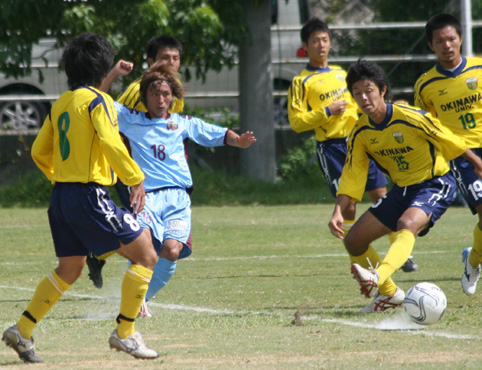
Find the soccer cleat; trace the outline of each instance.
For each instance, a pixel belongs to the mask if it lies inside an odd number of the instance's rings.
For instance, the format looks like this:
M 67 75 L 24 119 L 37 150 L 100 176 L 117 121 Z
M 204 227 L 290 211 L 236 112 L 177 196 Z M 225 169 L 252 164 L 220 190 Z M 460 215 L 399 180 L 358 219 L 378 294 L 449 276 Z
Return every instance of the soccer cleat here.
M 472 247 L 468 247 L 463 250 L 462 256 L 462 261 L 465 267 L 463 277 L 462 275 L 461 281 L 462 287 L 465 294 L 469 295 L 473 295 L 476 290 L 476 286 L 480 276 L 480 269 L 481 271 L 480 264 L 478 268 L 472 267 L 469 261 L 469 257 Z
M 139 312 L 138 317 L 148 317 L 148 318 L 152 317 L 152 313 L 150 309 L 148 308 L 147 303 L 146 301 L 143 301 Z
M 87 257 L 87 265 L 89 270 L 89 274 L 88 275 L 90 280 L 92 280 L 95 287 L 99 289 L 103 288 L 103 279 L 101 271 L 106 262 L 105 260 L 101 260 L 96 257 L 93 253 L 89 253 Z
M 141 359 L 154 359 L 159 357 L 160 353 L 146 346 L 144 342 L 140 333 L 136 331 L 136 332 L 125 339 L 121 339 L 118 335 L 116 329 L 112 334 L 109 339 L 110 348 L 125 352 L 131 355 L 136 358 Z
M 356 279 L 360 285 L 361 289 L 360 288 L 361 294 L 365 295 L 365 297 L 370 298 L 374 297 L 378 290 L 377 284 L 379 279 L 378 273 L 372 268 L 366 269 L 355 263 L 353 263 L 351 269 L 354 279 Z
M 374 298 L 372 302 L 368 305 L 363 308 L 358 312 L 362 313 L 369 313 L 382 312 L 390 308 L 395 308 L 402 305 L 404 301 L 405 295 L 404 291 L 398 287 L 393 295 L 389 296 L 383 295 L 378 292 L 376 293 Z
M 418 265 L 410 258 L 408 258 L 406 262 L 402 265 L 401 270 L 405 272 L 410 272 L 417 271 L 418 269 Z
M 10 347 L 16 351 L 20 358 L 26 363 L 44 363 L 43 359 L 35 353 L 35 347 L 33 338 L 29 339 L 25 339 L 20 333 L 16 324 L 5 331 L 2 336 L 2 339 L 8 347 Z

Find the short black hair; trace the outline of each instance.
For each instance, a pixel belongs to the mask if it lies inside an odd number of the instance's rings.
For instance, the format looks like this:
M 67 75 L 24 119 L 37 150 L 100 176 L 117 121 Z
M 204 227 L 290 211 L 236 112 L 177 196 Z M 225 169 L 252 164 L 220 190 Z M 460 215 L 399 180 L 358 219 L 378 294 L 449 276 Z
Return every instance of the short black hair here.
M 147 58 L 155 59 L 159 50 L 166 48 L 173 49 L 177 49 L 180 56 L 182 53 L 182 44 L 179 40 L 172 36 L 168 35 L 160 35 L 152 38 L 148 41 L 146 49 Z
M 433 33 L 435 30 L 444 28 L 448 26 L 454 27 L 458 35 L 462 38 L 462 28 L 461 24 L 458 19 L 451 15 L 446 13 L 441 13 L 430 18 L 425 27 L 425 32 L 427 41 L 431 44 L 433 39 Z
M 358 61 L 350 66 L 346 78 L 347 86 L 350 92 L 353 96 L 352 89 L 353 85 L 357 82 L 364 79 L 369 80 L 375 83 L 378 87 L 380 91 L 386 86 L 387 90 L 384 97 L 385 100 L 390 100 L 390 86 L 388 78 L 384 70 L 376 63 L 367 61 L 363 59 L 359 59 Z
M 327 24 L 320 19 L 316 17 L 313 17 L 308 20 L 303 26 L 300 32 L 301 41 L 305 43 L 307 43 L 310 36 L 313 32 L 318 31 L 327 32 L 331 41 L 331 33 L 329 28 Z
M 82 86 L 88 86 L 99 87 L 103 79 L 109 71 L 114 61 L 114 49 L 104 36 L 92 33 L 85 33 L 76 37 L 67 44 L 62 55 L 62 60 L 68 80 L 68 87 L 75 88 Z

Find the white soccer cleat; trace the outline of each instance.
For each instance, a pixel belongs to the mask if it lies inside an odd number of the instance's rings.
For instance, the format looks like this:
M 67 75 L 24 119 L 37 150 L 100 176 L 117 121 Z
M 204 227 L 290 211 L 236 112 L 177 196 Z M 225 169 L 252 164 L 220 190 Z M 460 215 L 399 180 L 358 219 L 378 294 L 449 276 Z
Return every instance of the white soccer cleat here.
M 152 317 L 152 313 L 148 306 L 146 301 L 143 301 L 142 306 L 141 304 L 140 310 L 138 316 L 139 317 L 145 317 L 149 318 Z
M 378 285 L 379 276 L 377 272 L 372 268 L 366 269 L 355 263 L 353 263 L 351 267 L 351 271 L 353 275 L 354 279 L 356 279 L 360 285 L 361 289 L 360 288 L 361 294 L 365 295 L 365 297 L 370 298 L 374 297 L 378 290 Z
M 154 359 L 160 357 L 160 353 L 146 346 L 144 342 L 140 333 L 136 331 L 135 333 L 124 339 L 121 339 L 118 335 L 116 329 L 112 334 L 109 339 L 110 348 L 125 352 L 136 358 L 141 359 Z
M 398 287 L 393 295 L 389 296 L 383 295 L 378 292 L 376 293 L 374 298 L 371 303 L 360 310 L 359 313 L 371 313 L 382 312 L 390 308 L 395 308 L 403 305 L 405 297 L 404 291 Z
M 462 261 L 465 267 L 463 277 L 462 275 L 461 282 L 464 293 L 468 295 L 472 295 L 475 293 L 478 280 L 480 276 L 480 269 L 481 271 L 480 264 L 478 268 L 472 267 L 469 261 L 469 257 L 472 247 L 468 247 L 463 250 L 462 256 Z
M 33 338 L 29 339 L 24 338 L 20 333 L 16 324 L 5 331 L 2 336 L 2 339 L 8 347 L 10 347 L 16 351 L 20 358 L 26 363 L 44 363 L 43 359 L 35 353 L 35 347 Z

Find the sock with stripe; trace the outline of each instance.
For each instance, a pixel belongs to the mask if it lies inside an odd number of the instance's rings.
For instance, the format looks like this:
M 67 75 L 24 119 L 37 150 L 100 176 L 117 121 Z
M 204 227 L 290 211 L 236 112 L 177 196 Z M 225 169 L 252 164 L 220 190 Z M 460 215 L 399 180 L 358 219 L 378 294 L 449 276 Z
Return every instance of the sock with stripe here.
M 71 286 L 61 279 L 54 270 L 49 274 L 39 283 L 31 300 L 25 311 L 17 323 L 20 334 L 25 338 L 30 339 L 35 326 L 49 311 L 61 297 Z
M 135 326 L 134 321 L 138 314 L 148 288 L 148 285 L 152 277 L 153 271 L 139 265 L 131 264 L 128 268 L 122 283 L 121 292 L 122 294 L 120 308 L 120 313 L 117 319 L 117 334 L 123 340 L 135 332 Z

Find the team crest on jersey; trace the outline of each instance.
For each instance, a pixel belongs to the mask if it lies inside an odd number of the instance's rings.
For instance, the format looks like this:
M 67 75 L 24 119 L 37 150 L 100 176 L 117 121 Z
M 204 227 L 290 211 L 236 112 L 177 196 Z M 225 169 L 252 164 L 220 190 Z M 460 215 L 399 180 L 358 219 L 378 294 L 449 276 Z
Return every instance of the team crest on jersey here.
M 341 74 L 336 74 L 336 76 L 340 81 L 345 82 L 345 77 Z
M 404 141 L 403 134 L 400 132 L 394 132 L 393 135 L 394 138 L 397 143 L 402 144 Z
M 466 80 L 466 83 L 467 85 L 470 90 L 475 90 L 478 86 L 478 81 L 476 77 L 471 77 Z
M 174 130 L 178 129 L 178 125 L 172 122 L 168 122 L 167 125 L 168 130 Z

